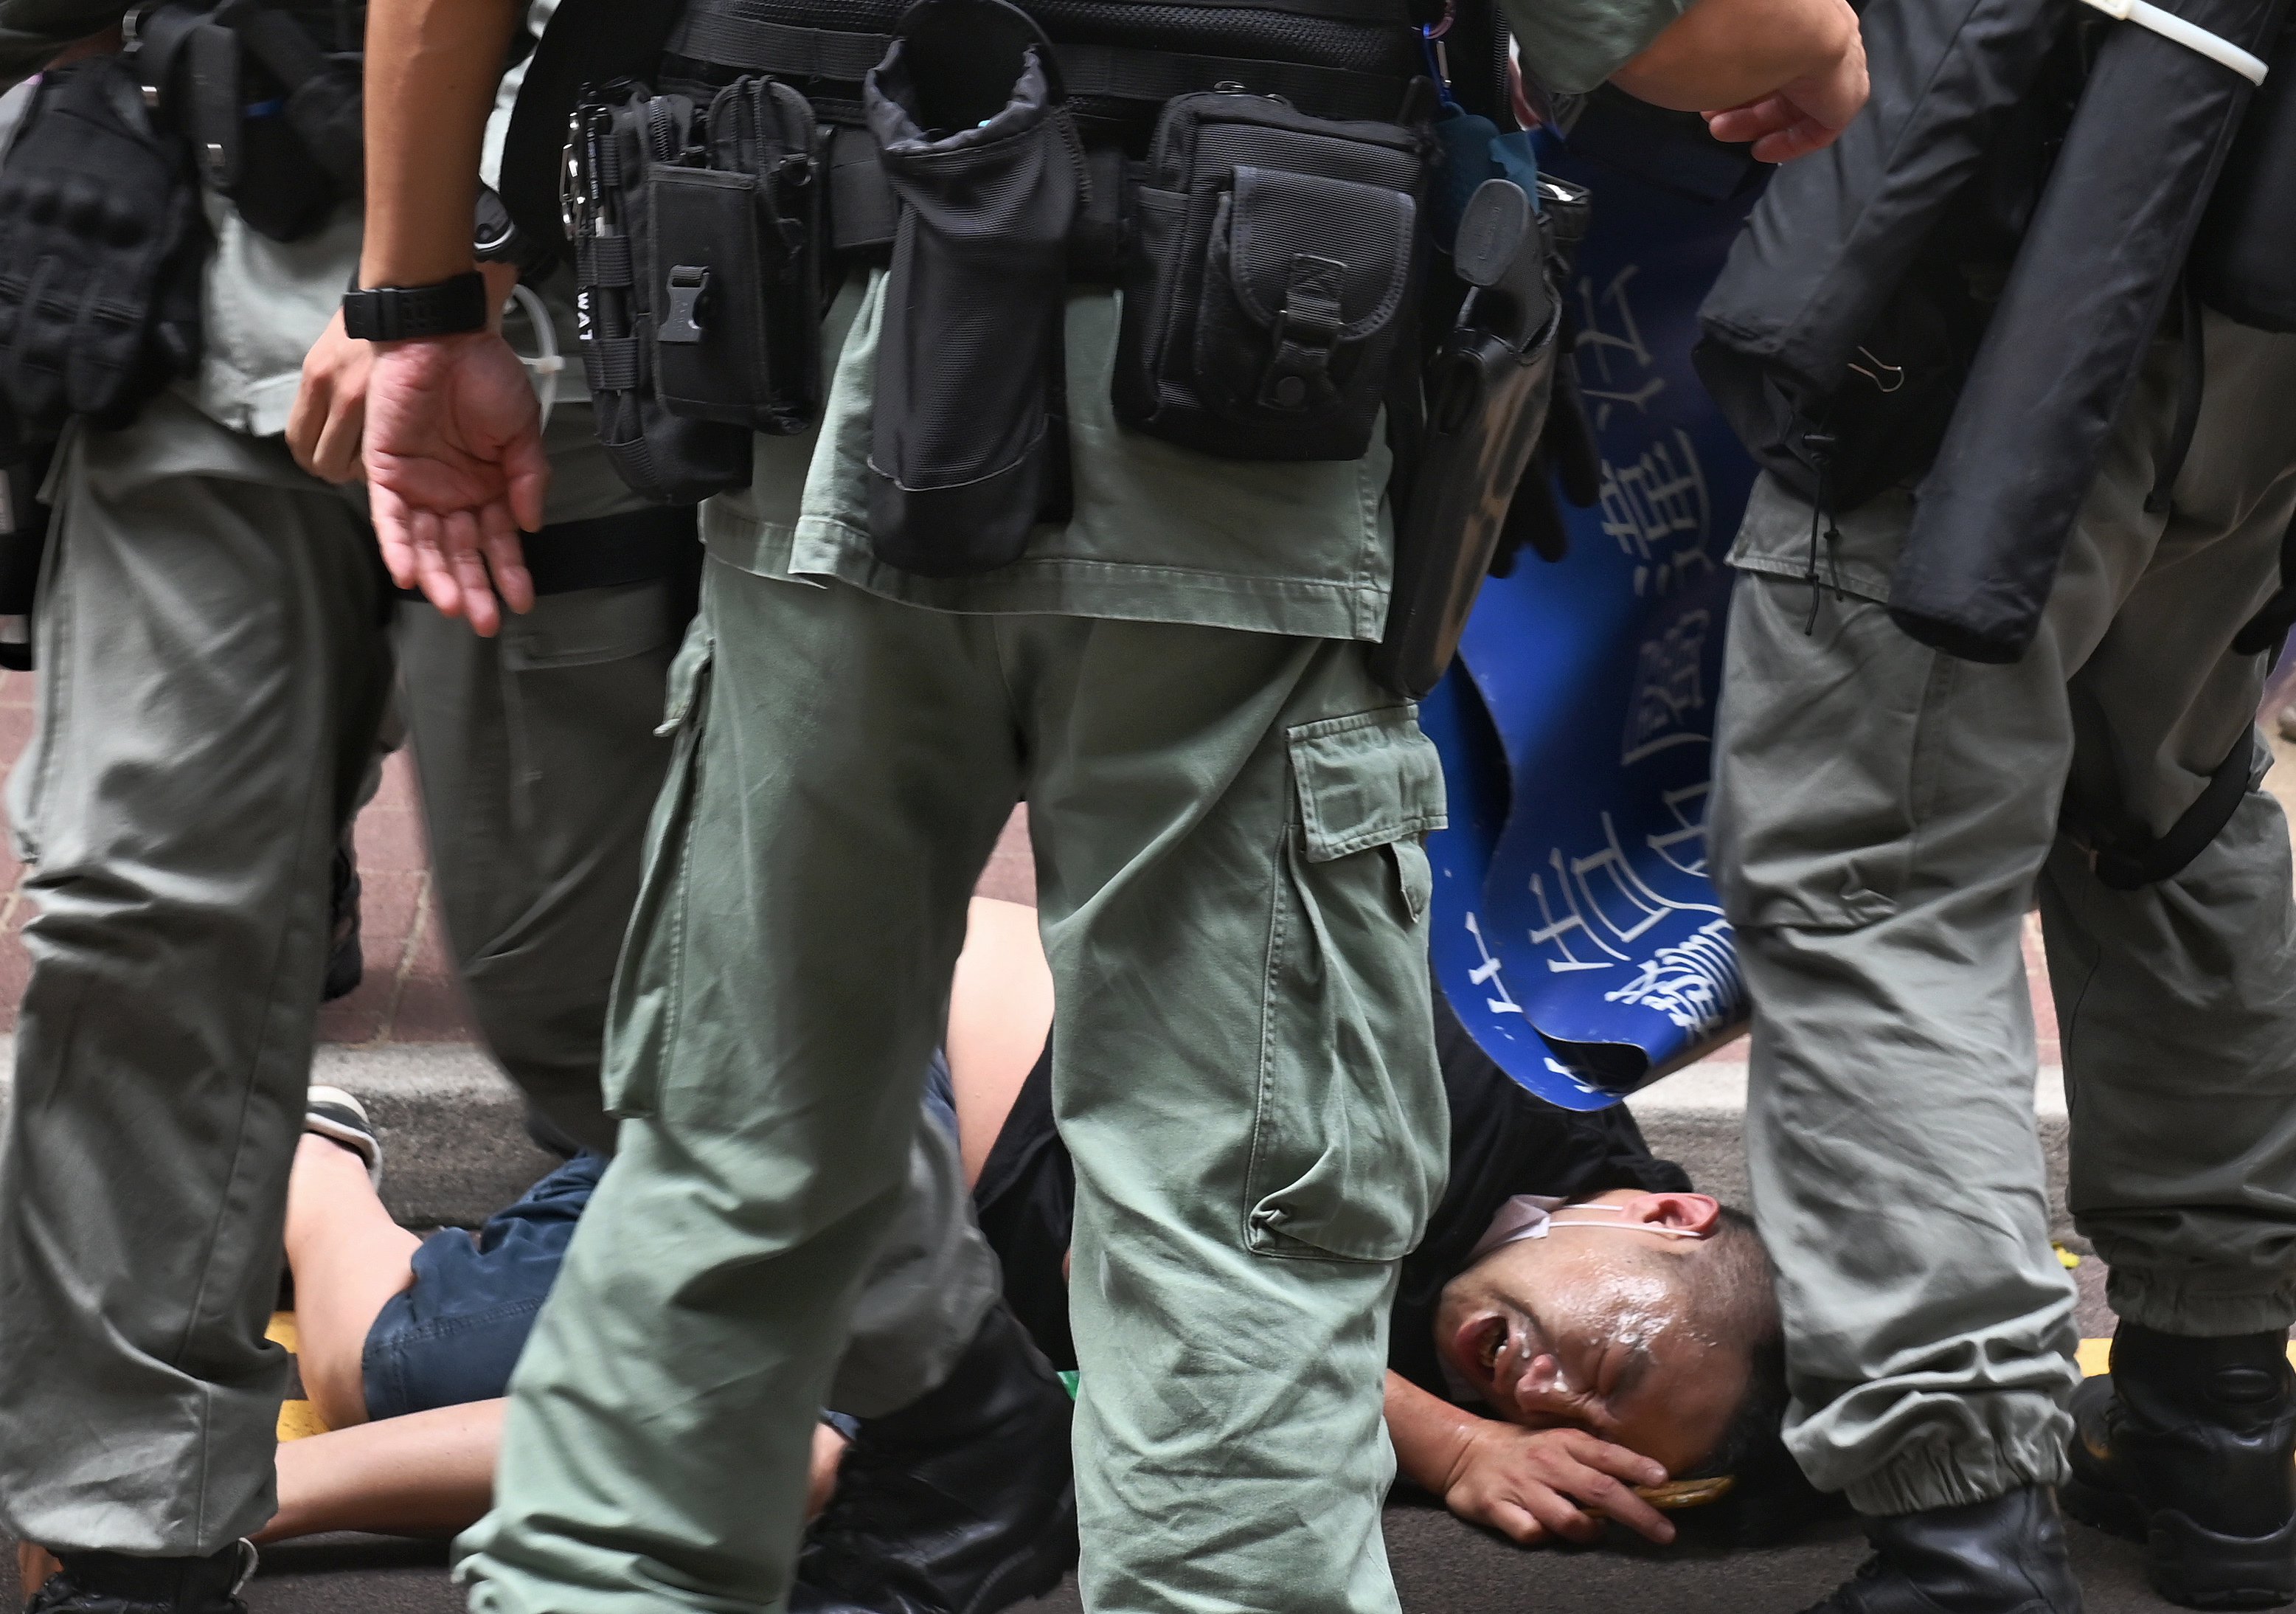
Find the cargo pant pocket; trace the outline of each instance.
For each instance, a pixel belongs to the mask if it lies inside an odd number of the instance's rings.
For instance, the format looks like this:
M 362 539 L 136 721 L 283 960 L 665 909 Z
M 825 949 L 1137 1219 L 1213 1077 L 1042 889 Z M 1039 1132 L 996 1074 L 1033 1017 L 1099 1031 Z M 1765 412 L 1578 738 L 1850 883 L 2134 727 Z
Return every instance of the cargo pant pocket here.
M 674 740 L 673 758 L 648 829 L 639 893 L 616 971 L 608 1019 L 603 1072 L 603 1098 L 608 1112 L 625 1120 L 654 1114 L 667 1064 L 674 1053 L 682 1008 L 693 807 L 700 774 L 700 753 L 714 655 L 714 637 L 705 611 L 693 621 L 668 674 L 664 719 L 656 733 Z
M 1440 764 L 1409 707 L 1400 706 L 1299 726 L 1286 734 L 1293 799 L 1272 903 L 1263 1002 L 1261 1061 L 1245 1197 L 1246 1245 L 1259 1254 L 1377 1262 L 1399 1258 L 1414 1246 L 1443 1183 L 1448 1124 L 1433 1051 L 1424 931 L 1432 878 L 1420 838 L 1446 823 Z

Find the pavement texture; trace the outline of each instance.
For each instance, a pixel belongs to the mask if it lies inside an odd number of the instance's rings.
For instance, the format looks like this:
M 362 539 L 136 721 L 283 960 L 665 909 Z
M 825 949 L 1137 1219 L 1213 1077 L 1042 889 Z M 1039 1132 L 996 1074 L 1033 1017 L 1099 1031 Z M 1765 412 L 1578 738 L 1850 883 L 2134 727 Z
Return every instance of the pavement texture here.
M 1854 1572 L 1865 1552 L 1862 1538 L 1849 1520 L 1828 1520 L 1789 1544 L 1757 1550 L 1730 1550 L 1678 1543 L 1674 1548 L 1522 1549 L 1467 1526 L 1434 1506 L 1398 1502 L 1385 1514 L 1387 1544 L 1405 1614 L 1792 1614 L 1807 1608 Z M 337 1536 L 275 1547 L 246 1594 L 251 1614 L 461 1614 L 464 1602 L 447 1576 L 442 1544 Z M 2145 1587 L 2136 1546 L 2078 1525 L 2068 1528 L 2090 1614 L 2152 1614 L 2174 1608 Z M 1072 1577 L 1047 1597 L 1017 1605 L 1013 1614 L 1082 1614 Z M 0 1608 L 16 1607 L 12 1552 L 0 1569 Z

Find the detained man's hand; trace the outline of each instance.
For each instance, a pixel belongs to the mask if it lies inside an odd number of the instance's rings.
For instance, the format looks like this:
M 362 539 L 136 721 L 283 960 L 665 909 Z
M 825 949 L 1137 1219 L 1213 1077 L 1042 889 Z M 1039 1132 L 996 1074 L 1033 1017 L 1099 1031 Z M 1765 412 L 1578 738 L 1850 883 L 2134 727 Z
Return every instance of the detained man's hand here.
M 1584 1544 L 1600 1534 L 1603 1518 L 1615 1520 L 1656 1543 L 1671 1543 L 1677 1531 L 1664 1515 L 1634 1493 L 1632 1486 L 1660 1484 L 1669 1477 L 1662 1464 L 1579 1429 L 1562 1428 L 1533 1430 L 1498 1421 L 1485 1421 L 1461 1450 L 1443 1493 L 1445 1503 L 1460 1518 L 1497 1530 L 1521 1544 L 1535 1544 L 1554 1537 Z
M 529 609 L 534 597 L 518 534 L 540 528 L 549 466 L 540 439 L 538 404 L 522 363 L 502 336 L 491 331 L 375 345 L 367 386 L 364 452 L 372 518 L 385 561 L 399 586 L 417 586 L 443 614 L 465 616 L 475 633 L 491 636 L 501 622 L 496 595 L 517 612 Z
M 1794 80 L 1769 95 L 1734 108 L 1704 113 L 1710 133 L 1718 141 L 1734 143 L 1752 143 L 1751 155 L 1759 161 L 1782 164 L 1831 146 L 1866 103 L 1870 88 L 1861 37 L 1853 27 L 1840 56 L 1825 69 Z
M 301 382 L 286 430 L 287 442 L 299 465 L 321 479 L 338 485 L 357 480 L 363 475 L 361 450 L 369 375 L 373 356 L 373 344 L 348 337 L 340 310 L 304 360 Z

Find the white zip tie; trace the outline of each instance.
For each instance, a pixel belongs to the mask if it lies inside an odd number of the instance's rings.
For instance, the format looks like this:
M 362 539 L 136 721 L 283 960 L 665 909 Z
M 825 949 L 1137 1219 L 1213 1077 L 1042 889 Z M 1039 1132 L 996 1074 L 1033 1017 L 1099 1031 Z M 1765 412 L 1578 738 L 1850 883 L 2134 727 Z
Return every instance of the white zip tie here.
M 522 283 L 512 287 L 512 296 L 532 327 L 540 353 L 538 356 L 520 356 L 521 363 L 528 368 L 537 395 L 542 427 L 547 426 L 554 407 L 559 375 L 564 367 L 564 360 L 558 351 L 554 326 L 542 300 Z
M 2116 19 L 2135 23 L 2223 65 L 2256 85 L 2263 83 L 2268 70 L 2267 62 L 2218 36 L 2145 0 L 2083 0 L 2087 4 Z

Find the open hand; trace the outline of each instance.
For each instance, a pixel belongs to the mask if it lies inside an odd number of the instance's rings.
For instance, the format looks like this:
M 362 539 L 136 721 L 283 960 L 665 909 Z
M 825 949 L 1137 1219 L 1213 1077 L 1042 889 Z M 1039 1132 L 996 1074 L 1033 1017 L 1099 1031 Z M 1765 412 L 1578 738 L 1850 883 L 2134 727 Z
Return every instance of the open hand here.
M 1554 1536 L 1583 1544 L 1600 1535 L 1604 1519 L 1615 1520 L 1656 1543 L 1671 1543 L 1677 1531 L 1664 1515 L 1635 1494 L 1631 1487 L 1662 1483 L 1669 1476 L 1660 1463 L 1581 1430 L 1567 1428 L 1533 1430 L 1490 1420 L 1481 1425 L 1461 1450 L 1442 1494 L 1446 1503 L 1459 1517 L 1499 1531 L 1522 1545 L 1536 1544 Z
M 1757 160 L 1781 164 L 1817 152 L 1832 144 L 1864 106 L 1870 90 L 1861 37 L 1852 29 L 1842 53 L 1827 68 L 1792 81 L 1773 94 L 1741 106 L 1704 113 L 1712 137 L 1727 143 L 1751 143 L 1751 154 Z
M 373 520 L 384 560 L 399 586 L 417 586 L 443 614 L 466 616 L 474 632 L 489 636 L 500 627 L 496 594 L 516 612 L 529 610 L 534 597 L 518 534 L 540 528 L 549 466 L 540 441 L 538 405 L 523 365 L 504 339 L 490 331 L 375 345 L 366 388 L 364 455 Z

